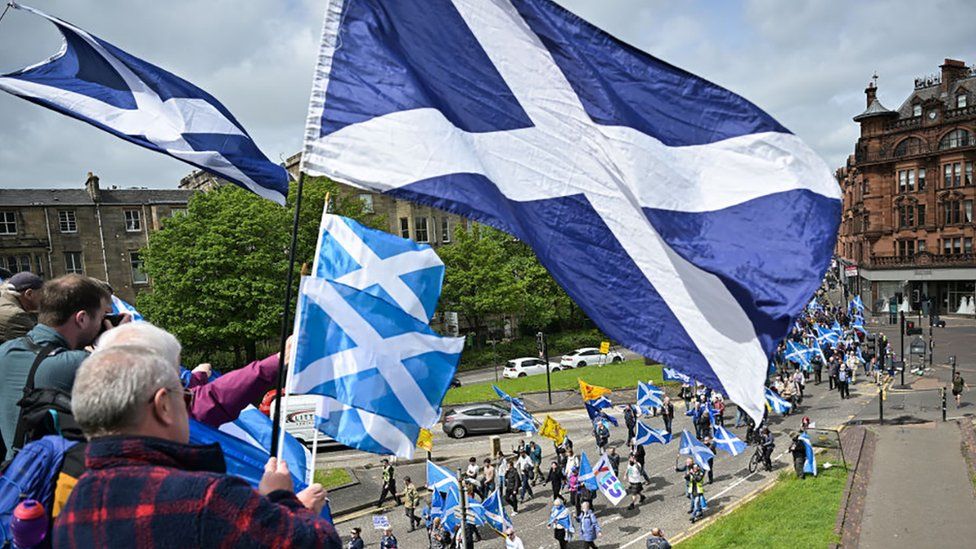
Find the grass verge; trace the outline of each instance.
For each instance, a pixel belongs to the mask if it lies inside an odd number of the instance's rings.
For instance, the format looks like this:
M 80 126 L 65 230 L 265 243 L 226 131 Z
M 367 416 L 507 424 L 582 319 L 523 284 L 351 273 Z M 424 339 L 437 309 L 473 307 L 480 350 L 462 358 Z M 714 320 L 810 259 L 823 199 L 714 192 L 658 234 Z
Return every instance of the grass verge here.
M 840 541 L 833 531 L 847 477 L 847 471 L 840 466 L 820 471 L 819 477 L 800 480 L 785 472 L 775 486 L 755 499 L 704 528 L 700 532 L 676 545 L 676 549 L 703 549 L 733 547 L 828 547 Z
M 636 388 L 637 381 L 651 381 L 659 384 L 662 380 L 661 366 L 657 364 L 648 366 L 643 364 L 643 360 L 632 360 L 600 367 L 592 366 L 551 373 L 552 390 L 579 389 L 577 378 L 581 378 L 588 383 L 606 387 L 611 389 Z M 500 400 L 492 388 L 494 381 L 467 385 L 449 390 L 443 402 L 444 405 Z M 497 384 L 501 389 L 511 394 L 546 390 L 546 375 L 540 374 L 516 379 L 501 379 Z
M 329 489 L 344 485 L 352 482 L 352 478 L 346 468 L 338 468 L 315 470 L 313 481 L 319 483 L 325 488 Z

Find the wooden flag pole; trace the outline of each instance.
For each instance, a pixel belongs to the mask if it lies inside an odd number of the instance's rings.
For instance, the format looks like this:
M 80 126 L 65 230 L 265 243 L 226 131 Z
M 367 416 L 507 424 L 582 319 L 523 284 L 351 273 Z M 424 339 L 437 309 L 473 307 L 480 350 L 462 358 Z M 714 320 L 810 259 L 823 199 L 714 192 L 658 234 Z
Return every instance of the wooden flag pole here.
M 270 455 L 277 456 L 282 432 L 281 423 L 282 407 L 284 406 L 283 389 L 286 380 L 285 361 L 285 349 L 290 330 L 290 321 L 292 290 L 299 223 L 305 174 L 302 170 L 299 175 L 294 211 L 285 293 L 282 316 L 279 351 L 278 372 L 276 387 L 276 404 L 274 408 L 271 442 Z

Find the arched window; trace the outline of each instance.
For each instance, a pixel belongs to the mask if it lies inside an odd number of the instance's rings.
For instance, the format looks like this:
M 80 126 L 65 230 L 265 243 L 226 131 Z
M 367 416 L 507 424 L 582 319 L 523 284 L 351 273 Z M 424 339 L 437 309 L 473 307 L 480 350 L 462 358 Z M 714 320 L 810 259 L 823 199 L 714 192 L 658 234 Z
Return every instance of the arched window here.
M 970 132 L 964 129 L 955 129 L 948 133 L 940 140 L 939 147 L 940 150 L 950 149 L 960 147 L 968 146 L 972 143 Z
M 916 137 L 910 137 L 903 140 L 896 146 L 894 154 L 895 157 L 899 157 L 917 154 L 925 151 L 924 146 L 924 142 L 920 139 Z

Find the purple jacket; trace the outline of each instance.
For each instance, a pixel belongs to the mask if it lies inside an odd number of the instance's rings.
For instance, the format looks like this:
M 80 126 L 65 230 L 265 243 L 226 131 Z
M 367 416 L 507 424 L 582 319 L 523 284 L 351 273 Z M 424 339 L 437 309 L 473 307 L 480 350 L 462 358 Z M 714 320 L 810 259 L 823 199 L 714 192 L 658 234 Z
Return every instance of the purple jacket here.
M 198 421 L 217 428 L 223 424 L 237 419 L 241 411 L 251 403 L 259 400 L 276 382 L 278 372 L 279 354 L 274 354 L 266 358 L 253 362 L 239 369 L 229 372 L 206 384 L 191 387 L 194 397 L 191 416 Z

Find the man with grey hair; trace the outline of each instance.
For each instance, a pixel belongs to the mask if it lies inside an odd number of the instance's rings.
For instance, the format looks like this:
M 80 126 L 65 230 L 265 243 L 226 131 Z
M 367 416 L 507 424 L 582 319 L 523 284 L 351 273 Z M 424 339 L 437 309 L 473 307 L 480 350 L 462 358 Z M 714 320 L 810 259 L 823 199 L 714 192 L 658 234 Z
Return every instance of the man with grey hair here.
M 253 362 L 242 368 L 229 372 L 207 384 L 191 387 L 195 399 L 190 414 L 194 419 L 212 426 L 218 426 L 236 419 L 244 408 L 261 397 L 276 380 L 278 355 L 274 354 L 263 360 Z M 96 350 L 108 349 L 122 345 L 138 345 L 152 348 L 170 364 L 179 367 L 182 348 L 177 338 L 170 333 L 147 322 L 141 321 L 126 324 L 102 334 L 96 344 Z M 285 364 L 289 359 L 290 338 L 285 355 Z
M 90 440 L 86 462 L 88 471 L 80 477 L 53 527 L 53 547 L 131 547 L 134 543 L 144 547 L 221 546 L 321 546 L 339 549 L 341 543 L 332 525 L 318 517 L 326 498 L 325 490 L 317 483 L 295 495 L 286 463 L 269 460 L 257 492 L 240 479 L 225 474 L 225 463 L 219 445 L 195 446 L 189 444 L 188 412 L 193 393 L 181 387 L 177 366 L 152 348 L 129 345 L 119 345 L 98 351 L 85 360 L 77 374 L 71 400 L 74 417 Z

